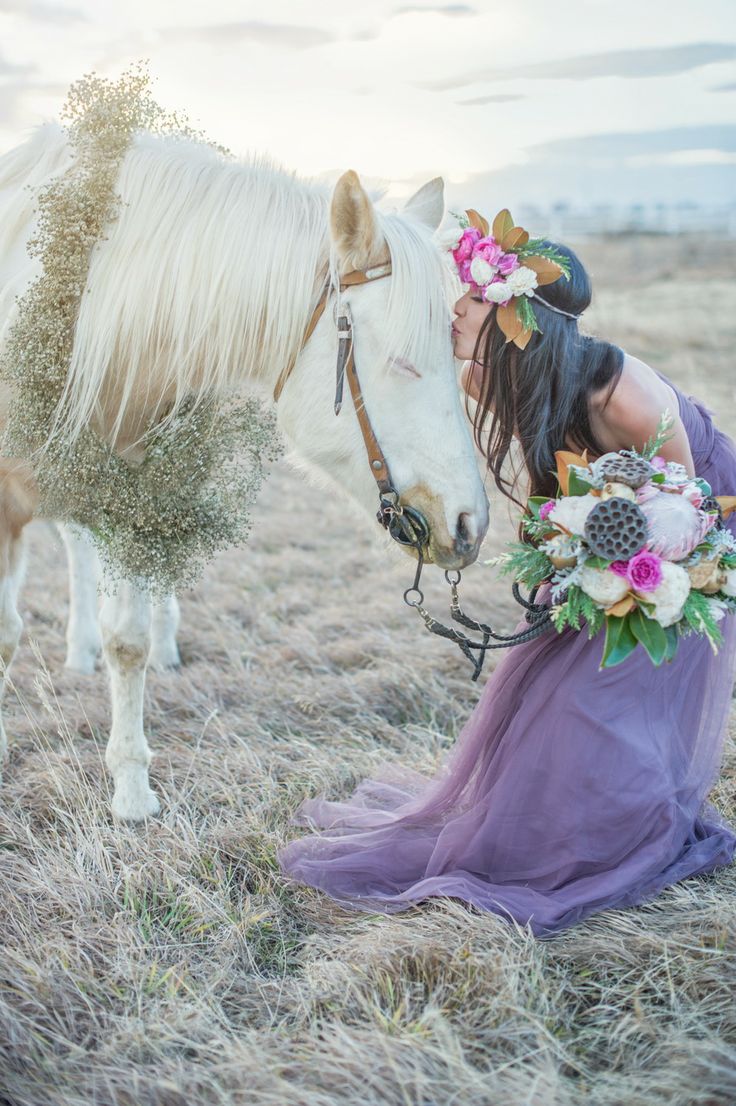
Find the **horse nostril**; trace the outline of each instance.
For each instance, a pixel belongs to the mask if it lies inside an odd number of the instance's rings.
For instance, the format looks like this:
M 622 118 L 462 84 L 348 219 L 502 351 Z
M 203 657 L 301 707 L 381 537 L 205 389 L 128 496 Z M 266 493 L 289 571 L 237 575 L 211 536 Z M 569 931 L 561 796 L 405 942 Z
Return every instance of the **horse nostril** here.
M 478 534 L 474 516 L 468 512 L 464 512 L 459 515 L 456 529 L 456 533 L 454 543 L 454 549 L 458 555 L 464 555 L 470 552 L 474 548 Z

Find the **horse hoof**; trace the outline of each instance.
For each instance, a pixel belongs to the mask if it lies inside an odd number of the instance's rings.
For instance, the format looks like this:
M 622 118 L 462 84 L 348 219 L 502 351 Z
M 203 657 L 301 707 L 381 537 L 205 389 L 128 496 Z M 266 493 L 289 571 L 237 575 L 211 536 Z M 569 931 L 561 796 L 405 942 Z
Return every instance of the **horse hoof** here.
M 142 781 L 136 778 L 139 774 L 145 774 L 145 769 L 140 768 L 140 772 L 135 772 L 131 778 L 124 778 L 117 781 L 111 805 L 113 816 L 120 821 L 139 822 L 158 814 L 160 810 L 160 804 L 158 798 L 148 785 L 147 780 Z

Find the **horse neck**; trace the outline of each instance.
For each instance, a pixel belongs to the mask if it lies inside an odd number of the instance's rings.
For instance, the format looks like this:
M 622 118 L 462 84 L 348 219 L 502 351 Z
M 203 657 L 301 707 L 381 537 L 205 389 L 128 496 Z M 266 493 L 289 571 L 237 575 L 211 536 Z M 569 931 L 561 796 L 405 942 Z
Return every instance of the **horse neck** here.
M 78 321 L 67 396 L 70 424 L 80 429 L 98 414 L 109 436 L 135 438 L 138 428 L 158 412 L 187 397 L 229 393 L 251 380 L 271 389 L 284 366 L 297 355 L 319 291 L 319 280 L 328 256 L 327 192 L 263 163 L 229 163 L 198 143 L 173 143 L 144 134 L 136 142 L 124 161 L 118 184 L 123 204 L 104 246 L 93 254 L 86 293 Z

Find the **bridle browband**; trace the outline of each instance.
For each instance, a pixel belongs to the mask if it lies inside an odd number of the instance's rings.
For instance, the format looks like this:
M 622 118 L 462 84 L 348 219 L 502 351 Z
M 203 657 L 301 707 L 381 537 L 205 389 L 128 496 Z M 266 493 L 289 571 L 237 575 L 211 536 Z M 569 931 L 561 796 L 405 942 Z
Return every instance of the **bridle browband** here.
M 385 456 L 373 430 L 365 405 L 355 363 L 352 318 L 348 304 L 341 305 L 337 318 L 338 346 L 334 411 L 338 416 L 342 406 L 344 382 L 346 375 L 372 473 L 378 487 L 380 502 L 377 519 L 395 541 L 416 550 L 417 564 L 413 585 L 404 591 L 404 602 L 416 610 L 428 630 L 455 643 L 473 665 L 473 681 L 478 679 L 487 651 L 531 641 L 546 630 L 552 621 L 549 606 L 535 603 L 536 587 L 527 601 L 523 598 L 516 582 L 512 588 L 514 597 L 525 610 L 528 628 L 512 635 L 500 635 L 487 624 L 478 622 L 466 615 L 460 606 L 458 592 L 461 575 L 459 570 L 444 573 L 451 590 L 451 616 L 454 621 L 481 635 L 481 641 L 474 640 L 461 631 L 443 624 L 433 618 L 424 606 L 424 596 L 419 585 L 430 534 L 429 526 L 422 513 L 415 508 L 399 504 L 399 494 L 393 485 Z M 298 352 L 282 371 L 274 387 L 273 398 L 277 403 L 301 353 L 313 333 L 335 288 L 331 280 L 326 276 L 322 294 L 314 309 Z M 347 273 L 339 280 L 339 291 L 391 275 L 391 261 L 379 266 Z

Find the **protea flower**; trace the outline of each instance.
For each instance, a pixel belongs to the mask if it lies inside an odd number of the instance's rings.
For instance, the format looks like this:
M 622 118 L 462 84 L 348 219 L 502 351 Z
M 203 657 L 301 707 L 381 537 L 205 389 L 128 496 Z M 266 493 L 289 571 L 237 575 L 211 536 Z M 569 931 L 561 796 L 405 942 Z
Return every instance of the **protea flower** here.
M 702 540 L 711 526 L 711 521 L 705 513 L 699 510 L 687 499 L 680 495 L 661 492 L 639 504 L 648 522 L 650 536 L 647 547 L 665 560 L 678 561 L 688 556 Z

